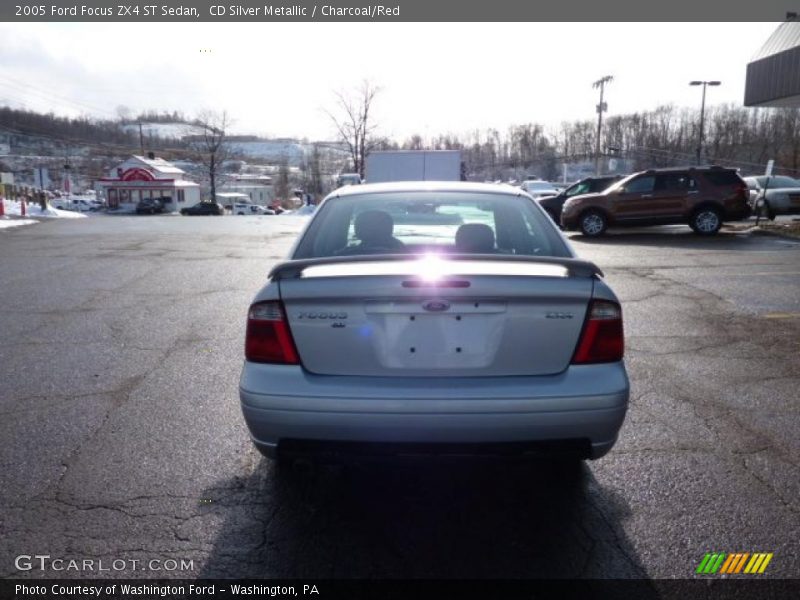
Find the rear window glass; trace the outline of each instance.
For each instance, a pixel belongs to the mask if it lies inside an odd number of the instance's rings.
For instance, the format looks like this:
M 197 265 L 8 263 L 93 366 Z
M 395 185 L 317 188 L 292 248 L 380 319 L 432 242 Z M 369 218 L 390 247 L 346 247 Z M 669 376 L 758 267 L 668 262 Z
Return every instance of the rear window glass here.
M 546 216 L 526 197 L 475 192 L 391 192 L 330 198 L 320 207 L 295 251 L 293 259 L 356 255 L 423 253 L 498 254 L 570 257 L 571 253 Z
M 707 180 L 714 185 L 733 185 L 740 184 L 742 180 L 736 172 L 731 170 L 715 170 L 711 171 L 706 171 L 704 174 Z
M 696 185 L 694 179 L 686 173 L 667 173 L 657 175 L 655 189 L 658 191 L 670 192 L 671 191 L 685 191 L 695 189 Z
M 645 193 L 652 192 L 654 186 L 655 178 L 651 176 L 642 176 L 625 183 L 625 193 Z

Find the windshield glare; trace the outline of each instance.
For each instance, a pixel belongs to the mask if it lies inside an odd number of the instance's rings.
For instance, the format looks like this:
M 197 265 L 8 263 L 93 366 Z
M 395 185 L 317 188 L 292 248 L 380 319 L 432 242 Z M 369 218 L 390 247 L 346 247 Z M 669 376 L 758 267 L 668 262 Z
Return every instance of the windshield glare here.
M 638 175 L 638 173 L 634 173 L 623 178 L 605 188 L 601 193 L 606 193 L 617 190 L 623 187 L 627 183 Z
M 585 194 L 590 192 L 590 184 L 587 180 L 576 184 L 567 189 L 565 193 L 567 197 L 571 196 Z
M 528 197 L 505 194 L 473 192 L 423 192 L 419 191 L 366 194 L 330 198 L 321 205 L 298 245 L 293 259 L 357 255 L 442 253 L 532 255 L 568 257 L 572 254 L 549 220 Z

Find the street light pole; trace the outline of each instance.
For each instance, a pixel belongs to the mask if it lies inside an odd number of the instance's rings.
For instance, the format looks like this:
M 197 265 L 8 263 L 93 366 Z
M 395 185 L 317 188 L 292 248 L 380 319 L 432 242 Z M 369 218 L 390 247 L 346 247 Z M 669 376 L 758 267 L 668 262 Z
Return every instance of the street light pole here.
M 707 86 L 718 86 L 722 83 L 719 81 L 691 81 L 689 85 L 694 86 L 703 85 L 701 106 L 700 123 L 699 127 L 698 144 L 696 150 L 696 162 L 698 166 L 702 163 L 702 149 L 704 138 L 704 114 L 706 94 L 706 90 Z
M 596 108 L 598 115 L 598 122 L 596 139 L 595 158 L 595 175 L 600 176 L 600 149 L 601 141 L 602 119 L 602 114 L 607 110 L 607 106 L 604 100 L 604 90 L 605 84 L 611 82 L 614 78 L 611 76 L 604 76 L 592 84 L 593 88 L 600 88 L 600 101 Z

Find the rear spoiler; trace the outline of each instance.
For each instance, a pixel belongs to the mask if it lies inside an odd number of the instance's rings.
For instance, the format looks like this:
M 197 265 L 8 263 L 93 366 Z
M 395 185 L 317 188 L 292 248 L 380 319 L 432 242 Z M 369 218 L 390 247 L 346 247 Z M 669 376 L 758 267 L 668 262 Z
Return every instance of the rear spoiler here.
M 594 263 L 576 258 L 526 256 L 518 255 L 473 254 L 450 254 L 439 257 L 444 261 L 458 261 L 463 260 L 489 262 L 512 262 L 561 266 L 567 269 L 570 276 L 591 278 L 596 275 L 602 277 L 603 273 Z M 302 276 L 303 270 L 310 267 L 325 265 L 367 262 L 412 261 L 422 257 L 406 254 L 388 254 L 384 255 L 369 255 L 330 257 L 291 260 L 280 263 L 273 267 L 269 274 L 269 279 L 274 280 L 298 278 Z

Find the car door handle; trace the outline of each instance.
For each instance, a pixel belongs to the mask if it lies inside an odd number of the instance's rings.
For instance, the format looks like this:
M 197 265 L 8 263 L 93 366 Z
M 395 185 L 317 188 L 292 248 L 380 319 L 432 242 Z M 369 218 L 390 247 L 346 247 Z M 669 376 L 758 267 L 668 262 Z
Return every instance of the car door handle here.
M 694 191 L 689 191 L 688 194 L 697 194 L 700 192 L 697 190 L 692 190 Z
M 645 194 L 641 195 L 641 198 L 652 198 L 653 196 L 653 194 Z

